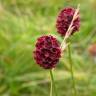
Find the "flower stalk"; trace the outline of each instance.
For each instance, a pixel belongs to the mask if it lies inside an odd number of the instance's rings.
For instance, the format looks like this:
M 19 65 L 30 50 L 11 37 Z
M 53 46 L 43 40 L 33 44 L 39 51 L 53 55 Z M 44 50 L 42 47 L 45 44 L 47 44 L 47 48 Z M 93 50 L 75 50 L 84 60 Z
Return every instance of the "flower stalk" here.
M 57 93 L 56 87 L 53 74 L 52 69 L 50 69 L 50 72 L 51 82 L 50 95 L 51 96 L 53 96 L 53 88 L 54 90 L 55 96 L 58 96 Z
M 73 96 L 77 96 L 76 86 L 74 77 L 73 66 L 72 67 L 73 64 L 71 55 L 71 51 L 70 44 L 68 46 L 68 54 L 70 66 L 70 70 L 72 79 L 72 83 L 74 94 Z

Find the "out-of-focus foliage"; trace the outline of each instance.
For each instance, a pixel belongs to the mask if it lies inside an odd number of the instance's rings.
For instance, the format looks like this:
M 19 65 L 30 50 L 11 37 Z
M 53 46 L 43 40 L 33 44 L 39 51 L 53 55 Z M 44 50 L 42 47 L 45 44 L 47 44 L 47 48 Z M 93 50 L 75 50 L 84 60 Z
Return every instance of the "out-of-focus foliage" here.
M 95 59 L 88 54 L 88 48 L 92 43 L 96 43 L 96 0 L 0 0 L 0 96 L 49 96 L 50 84 L 50 78 L 48 70 L 44 70 L 35 64 L 33 57 L 33 53 L 32 53 L 34 49 L 36 40 L 39 36 L 47 34 L 52 34 L 52 35 L 57 37 L 57 39 L 61 42 L 63 38 L 61 38 L 59 34 L 56 32 L 55 23 L 57 15 L 59 11 L 60 10 L 66 6 L 72 6 L 77 7 L 77 4 L 80 4 L 81 22 L 81 26 L 80 31 L 75 34 L 70 38 L 72 50 L 72 54 L 74 71 L 76 82 L 78 94 L 78 96 L 96 96 L 96 62 L 92 59 Z M 67 51 L 67 49 L 64 53 L 64 55 L 61 59 L 54 73 L 55 78 L 58 90 L 59 96 L 71 96 L 72 92 L 70 70 L 70 66 L 68 62 Z

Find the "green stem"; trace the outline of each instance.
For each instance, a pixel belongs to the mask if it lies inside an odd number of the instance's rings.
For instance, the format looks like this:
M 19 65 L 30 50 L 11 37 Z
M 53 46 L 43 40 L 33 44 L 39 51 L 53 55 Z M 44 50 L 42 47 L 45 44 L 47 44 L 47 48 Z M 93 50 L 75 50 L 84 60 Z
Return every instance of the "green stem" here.
M 52 94 L 53 90 L 53 83 L 51 79 L 50 91 L 50 96 L 52 96 L 53 92 Z
M 51 83 L 50 96 L 54 95 L 53 94 L 53 89 L 54 87 L 55 96 L 59 96 L 57 94 L 57 92 L 54 79 L 52 71 L 52 69 L 50 69 L 51 82 Z
M 74 92 L 74 96 L 77 96 L 77 94 L 75 82 L 74 75 L 73 68 L 72 64 L 73 66 L 72 62 L 71 53 L 70 43 L 68 46 L 69 59 L 69 61 L 71 69 L 70 68 L 71 72 L 72 80 L 72 84 Z

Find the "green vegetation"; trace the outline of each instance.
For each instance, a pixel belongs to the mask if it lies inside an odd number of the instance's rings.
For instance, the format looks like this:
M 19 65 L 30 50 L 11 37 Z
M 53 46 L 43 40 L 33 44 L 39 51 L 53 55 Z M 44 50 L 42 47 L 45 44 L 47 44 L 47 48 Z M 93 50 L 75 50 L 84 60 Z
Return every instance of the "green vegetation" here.
M 74 65 L 73 64 L 76 83 L 76 87 L 78 92 L 78 96 L 96 96 L 96 66 L 95 62 L 88 52 L 88 48 L 90 44 L 96 42 L 96 1 L 94 0 L 0 0 L 0 96 L 49 96 L 50 86 L 50 78 L 49 71 L 41 68 L 36 64 L 33 58 L 33 51 L 35 46 L 36 38 L 44 34 L 51 34 L 57 37 L 60 42 L 62 39 L 56 31 L 55 24 L 57 15 L 60 9 L 61 9 L 66 6 L 71 6 L 69 5 L 76 7 L 79 2 L 81 4 L 80 8 L 81 18 L 81 26 L 80 31 L 75 34 L 70 38 L 72 43 L 71 48 L 72 46 L 72 57 Z M 64 53 L 64 55 L 61 59 L 59 64 L 57 66 L 55 71 L 54 69 L 54 75 L 59 96 L 72 96 L 72 83 L 70 73 L 70 65 L 68 61 L 68 56 L 67 49 Z

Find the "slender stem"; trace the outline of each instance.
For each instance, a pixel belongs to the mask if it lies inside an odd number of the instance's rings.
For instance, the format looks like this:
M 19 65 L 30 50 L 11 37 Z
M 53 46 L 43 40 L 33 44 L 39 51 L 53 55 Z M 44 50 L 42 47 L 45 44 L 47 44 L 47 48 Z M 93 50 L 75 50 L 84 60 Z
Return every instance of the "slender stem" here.
M 51 78 L 51 80 L 50 91 L 50 96 L 52 96 L 53 92 L 53 83 Z
M 77 94 L 75 82 L 73 69 L 72 63 L 71 52 L 70 43 L 68 46 L 69 59 L 69 61 L 71 69 L 70 68 L 72 79 L 72 84 L 74 92 L 74 96 L 77 96 Z
M 53 94 L 53 89 L 54 87 L 55 96 L 59 96 L 57 94 L 57 92 L 54 80 L 52 69 L 50 69 L 51 82 L 51 83 L 50 96 L 54 95 Z

